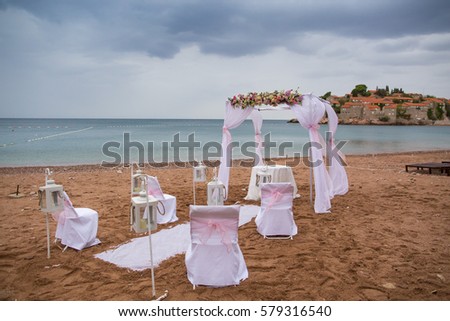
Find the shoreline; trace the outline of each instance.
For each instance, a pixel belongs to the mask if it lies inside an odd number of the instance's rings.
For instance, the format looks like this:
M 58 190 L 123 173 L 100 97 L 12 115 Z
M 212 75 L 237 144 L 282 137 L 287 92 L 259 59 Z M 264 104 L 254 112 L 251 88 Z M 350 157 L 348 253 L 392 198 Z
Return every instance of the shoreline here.
M 56 169 L 60 172 L 78 172 L 101 171 L 110 171 L 130 168 L 131 164 L 124 165 L 122 162 L 121 164 L 113 166 L 103 166 L 100 164 L 85 164 L 63 165 L 41 165 L 19 166 L 0 166 L 0 175 L 5 174 L 15 174 L 16 172 L 25 173 L 38 173 L 42 172 L 47 168 Z M 402 155 L 436 153 L 450 153 L 450 149 L 439 149 L 435 150 L 419 150 L 411 151 L 389 152 L 383 152 L 359 154 L 345 154 L 345 158 L 362 157 L 389 156 Z M 193 167 L 193 162 L 169 162 L 168 165 L 160 166 L 163 163 L 144 163 L 143 169 L 161 170 L 174 169 L 185 169 Z M 264 160 L 278 162 L 286 160 L 291 161 L 304 159 L 306 156 L 300 157 L 276 157 Z M 249 165 L 251 160 L 247 159 L 233 159 L 233 167 L 251 168 L 253 166 L 236 166 L 246 161 Z M 216 167 L 211 164 L 219 161 L 209 161 L 202 160 L 203 164 L 210 168 Z
M 409 126 L 418 126 L 422 127 L 427 126 L 433 127 L 438 126 L 436 127 L 443 126 L 450 126 L 450 119 L 437 121 L 428 121 L 412 122 L 404 121 L 392 122 L 372 121 L 361 119 L 362 120 L 345 121 L 339 120 L 338 125 L 351 126 L 396 126 L 400 127 Z M 295 118 L 286 121 L 286 123 L 291 124 L 297 124 L 300 122 Z M 328 123 L 327 119 L 320 122 L 321 125 L 325 125 Z

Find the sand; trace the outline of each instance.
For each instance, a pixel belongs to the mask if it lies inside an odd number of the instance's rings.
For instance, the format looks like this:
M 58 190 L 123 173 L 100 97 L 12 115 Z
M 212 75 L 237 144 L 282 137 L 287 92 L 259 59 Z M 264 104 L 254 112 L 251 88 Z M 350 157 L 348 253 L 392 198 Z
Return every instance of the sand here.
M 300 232 L 293 240 L 265 240 L 258 234 L 253 220 L 239 229 L 239 243 L 248 267 L 249 278 L 236 287 L 214 288 L 198 287 L 194 291 L 186 276 L 183 253 L 164 261 L 155 271 L 157 296 L 169 291 L 168 300 L 221 300 L 244 301 L 269 300 L 450 300 L 450 177 L 439 173 L 405 172 L 404 165 L 410 163 L 450 160 L 450 151 L 348 156 L 349 193 L 332 199 L 332 214 L 315 214 L 309 203 L 309 169 L 302 164 L 295 166 L 293 170 L 301 197 L 294 200 L 294 216 Z M 139 236 L 129 230 L 129 168 L 102 168 L 98 166 L 52 167 L 56 182 L 64 185 L 76 207 L 91 207 L 99 212 L 99 227 L 98 234 L 101 244 L 78 252 L 72 249 L 63 252 L 52 242 L 51 258 L 47 259 L 45 217 L 38 207 L 37 189 L 44 183 L 43 168 L 0 168 L 0 300 L 71 300 L 78 301 L 103 300 L 126 301 L 149 300 L 151 296 L 150 270 L 130 271 L 98 259 L 93 256 Z M 177 197 L 178 222 L 158 227 L 161 229 L 188 221 L 188 206 L 193 203 L 191 173 L 191 168 L 146 169 L 147 173 L 157 176 L 164 191 Z M 228 204 L 238 203 L 258 205 L 258 202 L 243 201 L 248 187 L 250 168 L 232 168 Z M 206 204 L 206 186 L 197 186 L 197 204 Z M 23 198 L 9 198 L 19 184 Z M 51 234 L 54 235 L 56 223 L 51 221 Z

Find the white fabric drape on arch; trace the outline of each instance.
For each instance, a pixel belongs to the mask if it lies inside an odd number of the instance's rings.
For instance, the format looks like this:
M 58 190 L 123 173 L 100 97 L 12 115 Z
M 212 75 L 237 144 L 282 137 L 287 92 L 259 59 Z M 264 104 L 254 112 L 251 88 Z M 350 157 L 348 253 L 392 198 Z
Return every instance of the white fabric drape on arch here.
M 237 127 L 250 115 L 254 108 L 249 107 L 244 109 L 240 108 L 233 108 L 228 100 L 225 107 L 225 113 L 224 124 L 222 132 L 222 154 L 221 161 L 219 169 L 218 178 L 224 185 L 226 189 L 226 195 L 228 195 L 229 175 L 232 160 L 231 157 L 231 147 L 232 138 L 231 134 L 229 130 Z
M 256 160 L 255 166 L 259 166 L 264 164 L 263 157 L 263 142 L 261 134 L 261 130 L 263 121 L 262 115 L 260 111 L 256 109 L 253 109 L 253 110 L 249 117 L 252 120 L 255 132 L 255 149 L 257 157 L 257 162 Z
M 344 162 L 344 157 L 343 153 L 338 150 L 336 155 L 331 155 L 329 167 L 329 174 L 333 184 L 334 195 L 345 195 L 348 191 L 348 180 L 346 172 L 344 166 L 335 156 L 339 156 Z M 328 122 L 329 130 L 331 133 L 331 139 L 328 143 L 331 150 L 335 150 L 334 137 L 337 129 L 338 123 L 338 118 L 334 110 L 328 103 L 324 103 L 326 110 L 328 118 Z
M 346 173 L 342 164 L 335 159 L 331 157 L 330 174 L 326 169 L 323 150 L 325 150 L 324 141 L 319 131 L 320 126 L 319 124 L 326 110 L 328 115 L 329 129 L 333 137 L 337 127 L 338 118 L 336 114 L 330 105 L 311 94 L 304 94 L 302 101 L 302 106 L 296 105 L 291 107 L 295 114 L 301 126 L 308 129 L 311 146 L 311 159 L 313 168 L 315 188 L 315 195 L 314 208 L 316 213 L 326 213 L 330 212 L 331 206 L 331 199 L 336 195 L 340 195 L 345 194 L 348 190 L 348 182 Z M 331 148 L 334 148 L 334 142 L 331 138 Z

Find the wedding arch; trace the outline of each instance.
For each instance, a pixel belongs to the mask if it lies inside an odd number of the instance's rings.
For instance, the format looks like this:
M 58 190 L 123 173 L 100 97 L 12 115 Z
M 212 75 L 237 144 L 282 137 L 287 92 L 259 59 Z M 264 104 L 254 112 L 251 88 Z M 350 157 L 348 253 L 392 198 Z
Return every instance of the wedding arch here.
M 327 101 L 310 94 L 301 94 L 296 90 L 270 92 L 241 94 L 228 98 L 225 108 L 225 114 L 222 135 L 222 154 L 218 177 L 225 186 L 228 195 L 229 178 L 231 165 L 231 148 L 232 136 L 230 130 L 240 126 L 248 117 L 252 120 L 254 125 L 256 150 L 258 165 L 262 165 L 263 161 L 262 152 L 263 147 L 261 133 L 263 118 L 260 111 L 270 109 L 289 109 L 293 111 L 301 126 L 308 130 L 311 144 L 310 155 L 313 164 L 320 164 L 313 167 L 315 195 L 314 207 L 315 213 L 329 213 L 331 209 L 331 199 L 336 195 L 345 195 L 348 190 L 348 180 L 344 165 L 336 159 L 332 159 L 327 169 L 325 165 L 323 148 L 317 148 L 323 145 L 324 140 L 319 131 L 321 118 L 327 113 L 328 121 L 328 129 L 331 134 L 327 142 L 333 150 L 335 147 L 333 138 L 338 126 L 338 118 L 334 110 Z

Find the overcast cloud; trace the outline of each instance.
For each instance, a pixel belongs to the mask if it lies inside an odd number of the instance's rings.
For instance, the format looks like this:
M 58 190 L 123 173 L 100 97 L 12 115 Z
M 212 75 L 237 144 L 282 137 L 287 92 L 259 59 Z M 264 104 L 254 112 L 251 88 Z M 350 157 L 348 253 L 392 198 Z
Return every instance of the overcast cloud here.
M 450 0 L 428 0 L 367 1 L 345 0 L 210 1 L 82 0 L 71 1 L 57 0 L 0 0 L 0 117 L 47 117 L 222 118 L 225 99 L 237 93 L 292 88 L 321 95 L 328 91 L 341 96 L 350 91 L 356 84 L 364 83 L 371 88 L 388 85 L 410 91 L 450 98 Z

